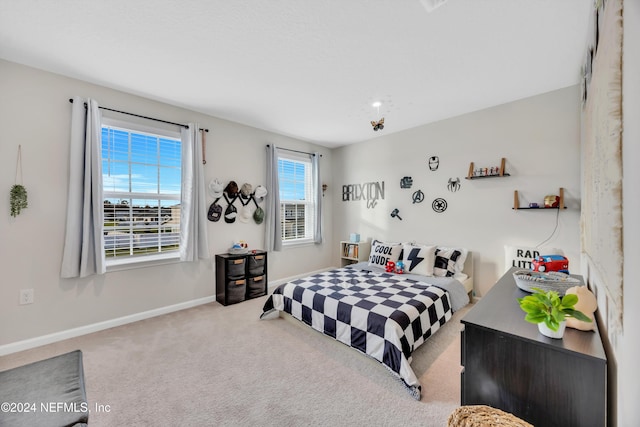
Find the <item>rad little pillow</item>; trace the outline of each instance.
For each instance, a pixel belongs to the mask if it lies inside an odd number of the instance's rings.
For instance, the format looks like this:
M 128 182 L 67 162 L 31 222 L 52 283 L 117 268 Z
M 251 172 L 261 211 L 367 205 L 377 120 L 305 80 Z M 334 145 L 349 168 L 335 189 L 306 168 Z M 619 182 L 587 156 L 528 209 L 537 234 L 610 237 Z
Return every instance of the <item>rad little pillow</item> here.
M 402 249 L 402 245 L 398 243 L 386 243 L 373 240 L 368 265 L 371 266 L 385 267 L 388 261 L 398 262 Z
M 435 254 L 436 246 L 414 245 L 406 244 L 403 248 L 403 260 L 405 267 L 405 271 L 408 273 L 430 276 L 434 274 Z
M 508 271 L 510 268 L 515 267 L 522 269 L 530 270 L 532 267 L 532 260 L 541 255 L 549 255 L 553 254 L 558 255 L 564 255 L 564 253 L 561 249 L 557 248 L 546 247 L 540 248 L 524 246 L 518 246 L 504 245 L 505 255 L 505 271 Z

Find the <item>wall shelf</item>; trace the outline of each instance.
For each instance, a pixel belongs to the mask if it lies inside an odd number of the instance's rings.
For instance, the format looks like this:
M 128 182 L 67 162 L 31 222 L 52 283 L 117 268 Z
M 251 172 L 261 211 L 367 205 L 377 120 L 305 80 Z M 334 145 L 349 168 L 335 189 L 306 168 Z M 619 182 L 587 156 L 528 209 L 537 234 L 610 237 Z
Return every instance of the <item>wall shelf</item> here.
M 561 187 L 559 190 L 559 202 L 557 207 L 546 207 L 542 206 L 540 207 L 520 207 L 519 202 L 519 196 L 517 190 L 514 191 L 514 205 L 512 209 L 517 210 L 553 210 L 566 209 L 566 206 L 564 204 L 564 189 Z
M 505 167 L 506 159 L 502 157 L 501 162 L 499 169 L 498 167 L 496 172 L 492 173 L 494 174 L 476 175 L 474 173 L 474 162 L 471 162 L 469 168 L 467 177 L 464 179 L 475 179 L 492 178 L 496 178 L 503 177 L 511 175 L 505 172 Z

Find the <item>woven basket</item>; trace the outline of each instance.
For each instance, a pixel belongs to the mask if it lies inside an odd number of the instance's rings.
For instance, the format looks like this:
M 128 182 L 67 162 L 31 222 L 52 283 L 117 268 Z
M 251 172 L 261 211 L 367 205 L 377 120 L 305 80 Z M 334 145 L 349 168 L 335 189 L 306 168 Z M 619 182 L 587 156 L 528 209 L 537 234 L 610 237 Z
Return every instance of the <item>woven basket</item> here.
M 518 288 L 530 293 L 534 292 L 532 288 L 538 288 L 546 292 L 549 291 L 556 291 L 561 296 L 565 295 L 566 290 L 572 287 L 582 285 L 581 281 L 567 274 L 559 272 L 551 272 L 545 273 L 528 270 L 518 270 L 513 273 L 513 275 Z
M 518 427 L 533 427 L 533 425 L 528 423 L 513 415 L 504 411 L 484 405 L 466 405 L 458 408 L 452 412 L 448 418 L 447 427 L 480 427 L 495 426 Z

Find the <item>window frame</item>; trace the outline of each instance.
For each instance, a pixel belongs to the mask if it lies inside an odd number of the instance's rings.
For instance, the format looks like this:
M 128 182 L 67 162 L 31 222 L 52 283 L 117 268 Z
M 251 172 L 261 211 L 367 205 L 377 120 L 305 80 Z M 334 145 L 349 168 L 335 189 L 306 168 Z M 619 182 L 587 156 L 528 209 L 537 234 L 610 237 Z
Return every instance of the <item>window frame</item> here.
M 176 250 L 165 252 L 157 252 L 148 254 L 128 255 L 120 257 L 107 257 L 106 242 L 103 242 L 102 252 L 105 262 L 106 271 L 117 271 L 163 264 L 180 262 L 180 228 L 178 228 L 178 246 Z M 180 130 L 175 126 L 168 127 L 161 124 L 154 126 L 140 123 L 135 121 L 103 116 L 101 122 L 101 128 L 100 132 L 101 138 L 104 127 L 109 127 L 130 133 L 151 135 L 155 137 L 173 139 L 180 141 L 180 172 L 185 165 L 182 156 L 182 138 Z M 103 169 L 101 179 L 103 205 L 105 200 L 115 198 L 124 199 L 158 201 L 163 200 L 175 200 L 177 205 L 181 205 L 182 173 L 180 173 L 180 190 L 179 194 L 137 192 L 131 191 L 107 191 L 103 177 L 105 172 Z M 102 224 L 102 232 L 105 237 L 105 219 L 103 215 Z M 102 139 L 101 141 L 100 161 L 102 165 L 104 161 L 102 155 Z M 131 174 L 131 158 L 129 158 L 129 174 Z M 104 216 L 104 206 L 102 211 Z
M 314 234 L 315 222 L 318 221 L 316 197 L 315 192 L 318 190 L 313 188 L 313 163 L 311 158 L 312 154 L 306 154 L 289 151 L 279 151 L 277 156 L 278 158 L 278 167 L 277 171 L 278 175 L 279 193 L 279 203 L 281 230 L 281 236 L 283 248 L 296 246 L 309 245 L 314 244 Z M 286 162 L 293 162 L 294 164 L 301 164 L 304 168 L 304 188 L 305 198 L 302 204 L 299 200 L 287 199 L 282 198 L 283 190 L 282 191 L 283 183 L 280 164 L 281 161 Z M 286 205 L 305 205 L 304 225 L 305 229 L 305 237 L 286 238 L 285 234 L 287 230 L 285 225 L 286 217 Z

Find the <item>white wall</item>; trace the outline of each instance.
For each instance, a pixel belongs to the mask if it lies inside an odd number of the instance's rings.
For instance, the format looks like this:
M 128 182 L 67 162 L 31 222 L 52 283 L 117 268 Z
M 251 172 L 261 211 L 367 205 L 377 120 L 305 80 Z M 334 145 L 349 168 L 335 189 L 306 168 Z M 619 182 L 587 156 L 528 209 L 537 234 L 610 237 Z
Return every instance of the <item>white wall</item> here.
M 640 358 L 640 335 L 638 327 L 640 323 L 640 311 L 634 308 L 635 302 L 640 301 L 640 287 L 637 279 L 638 275 L 635 263 L 640 257 L 640 224 L 637 219 L 640 211 L 640 199 L 638 190 L 640 186 L 640 171 L 637 162 L 640 157 L 640 123 L 637 118 L 640 117 L 640 63 L 640 1 L 624 1 L 623 80 L 623 203 L 623 238 L 625 262 L 623 268 L 623 304 L 626 309 L 623 313 L 623 323 L 624 333 L 610 338 L 615 346 L 615 357 L 618 361 L 610 360 L 616 374 L 616 395 L 617 425 L 622 426 L 640 425 L 640 415 L 638 411 L 638 396 L 640 396 L 640 383 L 636 375 L 627 374 L 637 370 L 637 363 Z
M 504 272 L 504 245 L 536 246 L 552 234 L 556 224 L 556 211 L 512 210 L 515 189 L 519 191 L 521 207 L 533 201 L 542 204 L 545 194 L 558 194 L 560 186 L 564 188 L 567 209 L 559 212 L 559 225 L 555 235 L 544 245 L 562 248 L 570 261 L 570 269 L 579 272 L 580 157 L 579 152 L 580 93 L 577 86 L 560 90 L 374 139 L 365 143 L 339 148 L 334 153 L 335 183 L 337 187 L 374 181 L 385 181 L 385 197 L 375 208 L 369 209 L 364 201 L 342 201 L 339 193 L 334 195 L 336 221 L 334 231 L 334 241 L 347 240 L 350 232 L 360 232 L 362 239 L 375 239 L 464 246 L 475 253 L 475 295 L 483 296 Z M 498 165 L 502 157 L 507 158 L 506 169 L 511 177 L 465 180 L 471 161 L 478 167 Z M 448 201 L 448 209 L 442 213 L 434 213 L 430 202 L 440 196 Z M 460 177 L 461 189 L 455 193 L 447 190 L 448 179 Z M 428 157 L 439 155 L 440 165 L 436 172 L 429 171 Z M 421 204 L 412 204 L 412 193 L 420 188 L 426 196 Z M 400 181 L 403 176 L 412 176 L 412 189 L 400 189 Z M 390 217 L 390 213 L 395 208 L 399 208 L 402 221 Z M 394 123 L 384 123 L 390 130 Z
M 597 295 L 599 308 L 598 315 L 599 327 L 607 353 L 608 361 L 609 425 L 625 427 L 640 425 L 640 420 L 637 405 L 640 388 L 637 376 L 628 374 L 636 371 L 637 362 L 640 357 L 640 334 L 637 329 L 640 322 L 640 312 L 633 307 L 633 303 L 640 300 L 640 288 L 637 284 L 637 274 L 635 263 L 640 257 L 640 225 L 637 220 L 640 203 L 638 188 L 640 188 L 640 171 L 637 166 L 637 161 L 640 157 L 640 123 L 637 119 L 640 115 L 640 81 L 637 77 L 640 73 L 640 1 L 623 1 L 623 27 L 622 96 L 623 128 L 622 135 L 623 205 L 623 310 L 621 314 L 608 299 L 606 289 L 585 256 L 582 267 L 584 276 Z M 616 320 L 622 317 L 622 325 Z
M 182 123 L 193 121 L 210 129 L 207 138 L 206 182 L 216 177 L 225 182 L 234 180 L 241 186 L 245 181 L 255 186 L 265 182 L 265 145 L 269 143 L 304 151 L 319 150 L 322 154 L 321 171 L 325 182 L 332 188 L 331 168 L 332 154 L 330 150 L 297 140 L 87 83 L 0 60 L 0 128 L 2 132 L 0 143 L 0 180 L 4 193 L 0 200 L 0 268 L 2 275 L 0 290 L 0 349 L 4 345 L 164 307 L 212 297 L 216 294 L 212 262 L 181 263 L 109 273 L 104 276 L 73 280 L 59 279 L 65 222 L 68 178 L 68 148 L 71 103 L 67 100 L 76 95 L 95 98 L 100 104 L 108 107 Z M 325 244 L 269 254 L 269 281 L 323 268 L 331 264 L 333 243 L 329 232 Z M 211 254 L 226 252 L 234 240 L 243 239 L 253 248 L 263 248 L 264 225 L 236 223 L 228 225 L 222 220 L 216 223 L 209 222 L 208 233 Z M 29 207 L 16 218 L 10 216 L 8 192 L 14 181 L 18 144 L 22 146 L 24 184 L 27 188 Z M 19 305 L 19 290 L 29 288 L 35 289 L 35 304 Z M 331 198 L 325 198 L 325 212 L 332 212 Z M 332 226 L 331 215 L 327 215 L 324 222 L 329 231 Z

